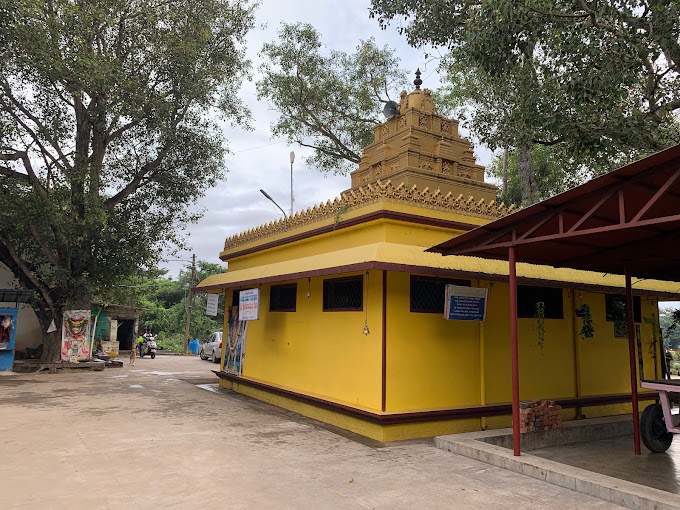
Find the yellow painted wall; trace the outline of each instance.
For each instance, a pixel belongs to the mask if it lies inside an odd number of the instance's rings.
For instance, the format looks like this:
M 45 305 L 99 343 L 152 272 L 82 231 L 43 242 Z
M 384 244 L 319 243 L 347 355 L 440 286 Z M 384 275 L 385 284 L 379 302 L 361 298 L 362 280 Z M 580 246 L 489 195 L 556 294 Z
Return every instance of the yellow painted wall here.
M 229 270 L 234 271 L 282 261 L 295 259 L 342 249 L 350 248 L 383 241 L 429 247 L 461 234 L 463 230 L 457 230 L 393 220 L 381 219 L 351 227 L 343 228 L 336 231 L 238 257 L 232 258 L 228 254 L 262 244 L 262 241 L 240 246 L 222 254 L 229 262 Z M 436 211 L 428 211 L 428 215 L 434 219 L 441 219 L 479 225 L 487 223 L 487 219 L 466 217 L 455 214 Z M 303 229 L 299 229 L 265 240 L 270 242 L 304 232 L 311 229 L 333 224 L 333 221 L 312 224 Z M 422 215 L 422 209 L 391 204 L 394 212 Z M 375 206 L 362 208 L 339 218 L 343 220 L 370 213 L 379 208 Z
M 390 242 L 427 247 L 440 243 L 463 232 L 442 228 L 417 226 L 408 223 L 389 220 L 376 220 L 376 221 L 354 227 L 350 227 L 309 239 L 296 242 L 229 260 L 229 270 L 233 271 L 321 254 L 338 250 L 362 246 L 378 242 Z
M 606 322 L 605 311 L 605 295 L 580 291 L 576 291 L 576 306 L 581 302 L 589 305 L 593 317 L 594 337 L 590 339 L 578 339 L 580 347 L 580 358 L 582 389 L 584 396 L 623 393 L 630 393 L 629 350 L 627 338 L 614 338 L 614 322 Z M 655 378 L 655 365 L 652 355 L 653 330 L 654 326 L 643 321 L 640 325 L 642 348 L 646 378 Z M 654 317 L 658 322 L 657 301 L 643 298 L 641 302 L 643 317 Z M 576 324 L 581 324 L 580 319 L 576 319 Z
M 323 278 L 312 278 L 310 290 L 311 297 L 307 299 L 308 282 L 307 278 L 297 280 L 297 312 L 269 312 L 270 284 L 261 285 L 260 319 L 256 321 L 249 321 L 242 376 L 265 383 L 365 409 L 381 410 L 381 300 L 382 292 L 381 271 L 370 271 L 368 278 L 364 272 L 364 311 L 344 312 L 340 311 L 322 312 Z M 366 318 L 366 289 L 368 281 L 368 321 L 370 332 L 368 336 L 362 334 Z M 340 276 L 358 275 L 363 273 L 348 273 Z
M 386 412 L 398 412 L 479 404 L 479 328 L 477 322 L 446 321 L 442 314 L 422 313 L 410 313 L 410 273 L 388 272 L 387 335 L 387 375 Z
M 502 282 L 474 282 L 472 284 L 489 288 L 487 319 L 484 324 L 484 395 L 482 399 L 480 384 L 480 330 L 478 322 L 447 321 L 440 314 L 409 313 L 410 274 L 388 272 L 387 412 L 396 412 L 510 402 L 512 398 L 509 285 Z M 535 319 L 518 319 L 519 366 L 520 370 L 520 400 L 527 400 L 630 393 L 630 383 L 627 339 L 614 339 L 613 323 L 605 321 L 605 294 L 577 292 L 591 306 L 596 336 L 591 339 L 580 339 L 581 319 L 574 316 L 573 289 L 562 289 L 564 319 L 545 319 L 545 341 L 540 348 Z M 646 378 L 654 378 L 655 366 L 651 354 L 653 324 L 643 322 L 640 326 Z M 642 317 L 652 317 L 656 309 L 656 300 L 642 298 Z M 575 362 L 575 336 L 580 348 L 580 367 L 581 389 L 579 394 Z
M 249 323 L 243 377 L 300 393 L 374 412 L 381 412 L 382 271 L 370 271 L 364 282 L 369 288 L 363 312 L 322 312 L 323 278 L 311 278 L 309 289 L 311 297 L 307 299 L 308 279 L 297 279 L 297 312 L 269 312 L 269 284 L 261 285 L 260 319 Z M 508 283 L 472 280 L 473 285 L 489 288 L 483 350 L 480 344 L 480 324 L 476 322 L 446 321 L 440 314 L 410 313 L 410 273 L 388 272 L 386 413 L 393 413 L 511 402 L 511 351 Z M 625 338 L 614 338 L 613 323 L 605 321 L 605 295 L 562 288 L 564 319 L 545 319 L 545 342 L 540 348 L 534 319 L 519 319 L 520 400 L 528 400 L 629 393 L 628 344 Z M 452 420 L 429 425 L 419 424 L 379 428 L 353 423 L 355 419 L 333 418 L 331 422 L 380 440 L 393 440 L 424 436 L 435 430 L 439 433 L 463 432 L 486 425 L 492 428 L 510 425 L 510 416 L 476 420 Z M 654 379 L 655 367 L 652 357 L 653 329 L 658 326 L 655 299 L 642 297 L 642 315 L 654 320 L 640 324 L 646 377 Z M 594 321 L 595 337 L 590 339 L 579 338 L 581 320 L 573 312 L 582 302 L 590 305 Z M 630 412 L 630 404 L 582 408 L 583 413 L 589 417 Z M 564 419 L 575 419 L 577 410 L 565 410 Z M 370 335 L 361 334 L 367 315 Z M 308 411 L 302 414 L 324 419 Z M 363 273 L 347 273 L 343 277 Z M 483 352 L 483 368 L 479 363 Z
M 573 366 L 573 351 L 572 328 L 568 304 L 567 291 L 563 290 L 564 319 L 545 319 L 545 338 L 542 349 L 539 343 L 535 320 L 526 318 L 518 319 L 518 338 L 520 381 L 520 400 L 575 396 L 575 378 Z M 512 398 L 511 387 L 511 357 L 509 284 L 502 282 L 484 282 L 483 286 L 490 287 L 485 330 L 486 343 L 485 347 L 486 395 L 487 403 L 511 402 Z

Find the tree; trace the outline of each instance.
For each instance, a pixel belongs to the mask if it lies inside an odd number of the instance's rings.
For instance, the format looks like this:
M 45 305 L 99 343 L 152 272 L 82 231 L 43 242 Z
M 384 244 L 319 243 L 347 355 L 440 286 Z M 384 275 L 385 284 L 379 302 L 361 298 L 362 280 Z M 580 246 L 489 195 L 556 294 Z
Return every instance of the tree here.
M 399 29 L 413 45 L 429 44 L 446 48 L 450 61 L 457 63 L 457 69 L 483 74 L 481 80 L 497 93 L 511 85 L 509 94 L 496 93 L 511 116 L 496 116 L 496 130 L 526 154 L 528 136 L 531 144 L 561 145 L 563 152 L 580 164 L 601 166 L 612 157 L 632 159 L 679 142 L 677 114 L 680 103 L 680 84 L 678 78 L 680 59 L 680 5 L 675 2 L 642 1 L 598 2 L 583 0 L 464 0 L 420 2 L 416 0 L 372 0 L 372 16 L 377 16 L 384 29 L 394 19 L 406 20 Z M 513 119 L 521 119 L 521 130 L 515 130 Z M 481 89 L 472 99 L 478 100 L 484 95 Z
M 189 267 L 180 272 L 177 280 L 152 277 L 140 279 L 137 284 L 137 288 L 143 291 L 140 304 L 142 310 L 140 314 L 140 323 L 146 328 L 152 328 L 162 349 L 182 350 L 184 343 L 184 336 L 191 271 Z M 224 314 L 224 295 L 219 295 L 217 316 L 212 317 L 205 314 L 207 300 L 205 294 L 194 295 L 194 302 L 190 322 L 190 337 L 205 340 L 212 332 L 223 330 Z M 195 283 L 213 275 L 224 273 L 227 269 L 221 265 L 198 260 Z
M 186 209 L 223 175 L 222 158 L 227 147 L 216 130 L 216 114 L 233 124 L 247 125 L 249 114 L 237 98 L 233 81 L 249 69 L 242 44 L 253 21 L 254 8 L 245 0 L 178 0 L 171 2 L 148 2 L 144 0 L 0 0 L 0 69 L 0 184 L 1 194 L 0 261 L 8 266 L 24 287 L 38 291 L 33 305 L 44 332 L 47 359 L 57 358 L 62 311 L 67 308 L 89 308 L 92 298 L 106 299 L 118 284 L 128 281 L 135 272 L 156 263 L 169 243 L 182 243 L 182 227 L 197 217 Z M 53 319 L 59 329 L 54 334 L 45 333 Z
M 593 173 L 586 168 L 575 169 L 564 166 L 565 156 L 559 152 L 559 148 L 534 145 L 531 152 L 532 168 L 537 188 L 535 192 L 534 199 L 538 201 L 543 200 L 577 186 L 592 177 Z M 518 168 L 518 150 L 509 150 L 506 172 L 507 185 L 499 191 L 498 199 L 508 206 L 512 204 L 520 206 L 526 203 L 522 193 Z M 496 179 L 502 179 L 504 175 L 503 166 L 503 154 L 498 154 L 487 168 L 487 174 Z
M 319 170 L 345 173 L 358 165 L 363 147 L 373 142 L 373 126 L 380 122 L 384 103 L 390 100 L 389 93 L 406 86 L 406 73 L 399 69 L 399 59 L 393 56 L 395 51 L 389 47 L 379 48 L 373 39 L 361 42 L 352 54 L 327 49 L 322 45 L 320 34 L 309 24 L 298 23 L 293 25 L 283 23 L 279 33 L 279 41 L 263 44 L 261 55 L 265 60 L 260 69 L 263 77 L 257 84 L 258 98 L 268 100 L 272 108 L 281 114 L 280 118 L 272 127 L 272 136 L 283 136 L 290 142 L 315 149 L 306 162 Z
M 680 330 L 677 326 L 680 321 L 680 310 L 674 309 L 667 309 L 660 312 L 659 319 L 660 326 L 663 332 L 664 346 L 666 348 L 678 350 L 680 347 Z

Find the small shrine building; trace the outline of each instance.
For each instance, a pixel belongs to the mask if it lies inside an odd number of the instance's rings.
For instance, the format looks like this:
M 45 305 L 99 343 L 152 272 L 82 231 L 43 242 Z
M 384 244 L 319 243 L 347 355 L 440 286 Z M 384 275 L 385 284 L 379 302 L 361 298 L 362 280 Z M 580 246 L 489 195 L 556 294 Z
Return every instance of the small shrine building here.
M 429 89 L 420 90 L 418 80 L 412 93 L 402 92 L 398 114 L 375 127 L 375 141 L 364 149 L 358 169 L 351 173 L 351 187 L 338 198 L 226 239 L 220 258 L 228 263 L 228 272 L 205 279 L 194 289 L 198 292 L 225 293 L 227 308 L 237 306 L 242 290 L 259 289 L 258 319 L 247 321 L 237 371 L 225 369 L 225 360 L 231 354 L 226 340 L 219 378 L 224 387 L 381 441 L 388 441 L 510 426 L 511 420 L 510 322 L 507 262 L 463 256 L 444 257 L 424 250 L 514 211 L 496 205 L 496 186 L 484 182 L 484 168 L 477 164 L 471 144 L 458 133 L 458 121 L 437 114 Z M 518 274 L 520 400 L 551 399 L 562 405 L 563 420 L 631 412 L 628 361 L 627 331 L 615 317 L 625 286 L 621 276 L 519 263 Z M 669 299 L 677 289 L 667 282 L 647 280 L 635 284 L 635 321 L 647 378 L 661 377 L 658 299 Z M 485 321 L 461 321 L 444 319 L 445 284 L 488 289 Z M 583 337 L 583 305 L 589 310 L 592 337 Z M 657 394 L 640 390 L 641 407 Z M 536 303 L 543 303 L 543 313 L 537 316 Z

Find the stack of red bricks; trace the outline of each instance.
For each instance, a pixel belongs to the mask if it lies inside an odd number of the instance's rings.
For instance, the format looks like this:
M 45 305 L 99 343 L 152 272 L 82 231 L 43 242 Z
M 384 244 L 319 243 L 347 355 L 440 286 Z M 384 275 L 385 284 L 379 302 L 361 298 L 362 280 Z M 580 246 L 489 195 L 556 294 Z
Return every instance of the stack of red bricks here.
M 537 400 L 532 401 L 520 402 L 520 433 L 524 433 L 532 431 L 559 429 L 563 428 L 561 413 L 562 406 L 556 404 L 551 400 Z

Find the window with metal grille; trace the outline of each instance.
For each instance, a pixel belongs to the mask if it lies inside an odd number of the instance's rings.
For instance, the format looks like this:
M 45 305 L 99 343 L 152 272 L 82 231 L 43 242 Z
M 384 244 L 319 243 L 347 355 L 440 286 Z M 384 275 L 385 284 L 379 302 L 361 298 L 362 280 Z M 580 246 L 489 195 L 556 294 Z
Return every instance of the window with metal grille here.
M 626 299 L 625 296 L 612 294 L 605 295 L 606 315 L 606 321 L 610 322 L 614 322 L 614 336 L 617 338 L 626 338 L 628 335 Z M 634 323 L 641 323 L 641 303 L 640 296 L 633 296 L 633 309 Z
M 292 284 L 278 285 L 272 285 L 270 289 L 270 311 L 295 312 L 296 310 L 297 283 Z
M 363 311 L 363 275 L 351 277 L 323 280 L 323 311 Z
M 518 310 L 518 318 L 534 318 L 537 313 L 537 303 L 542 302 L 544 305 L 544 319 L 564 319 L 562 289 L 557 288 L 526 286 L 518 286 L 517 290 Z
M 410 311 L 418 313 L 435 313 L 444 314 L 445 306 L 445 286 L 448 284 L 471 287 L 471 280 L 462 280 L 410 275 Z

